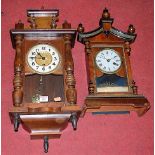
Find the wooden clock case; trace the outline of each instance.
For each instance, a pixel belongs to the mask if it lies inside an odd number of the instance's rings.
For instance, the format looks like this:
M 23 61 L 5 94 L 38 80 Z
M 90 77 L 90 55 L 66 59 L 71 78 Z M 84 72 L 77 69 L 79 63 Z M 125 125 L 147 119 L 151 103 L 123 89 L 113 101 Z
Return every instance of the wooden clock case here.
M 137 91 L 137 87 L 134 82 L 132 78 L 132 74 L 130 62 L 130 55 L 131 51 L 130 44 L 134 42 L 135 38 L 136 38 L 135 29 L 133 25 L 129 25 L 128 32 L 123 32 L 117 29 L 112 26 L 113 22 L 113 18 L 110 18 L 110 14 L 107 9 L 104 9 L 102 16 L 100 20 L 98 28 L 89 32 L 84 32 L 84 27 L 79 23 L 78 30 L 78 41 L 85 45 L 85 49 L 86 65 L 88 81 L 88 91 L 89 95 L 85 98 L 85 112 L 94 112 L 95 114 L 102 113 L 106 114 L 109 113 L 127 113 L 131 111 L 137 112 L 138 116 L 142 116 L 150 107 L 148 100 L 142 95 L 138 95 Z M 122 78 L 127 78 L 127 83 L 126 87 L 115 87 L 106 87 L 106 89 L 100 90 L 97 86 L 96 81 L 96 77 L 99 77 L 106 73 L 102 73 L 96 66 L 95 61 L 95 57 L 98 52 L 104 49 L 109 49 L 109 48 L 116 51 L 121 56 L 122 60 L 122 64 L 120 68 L 117 72 L 116 75 Z
M 14 78 L 13 83 L 14 89 L 12 94 L 13 100 L 13 106 L 9 112 L 11 120 L 14 125 L 14 130 L 18 132 L 19 125 L 21 124 L 25 130 L 29 132 L 32 139 L 44 138 L 44 150 L 47 154 L 49 145 L 48 139 L 60 138 L 62 132 L 67 126 L 69 121 L 72 123 L 73 129 L 77 129 L 77 123 L 80 116 L 84 116 L 85 112 L 102 113 L 121 113 L 133 111 L 136 111 L 139 116 L 142 116 L 150 107 L 148 100 L 142 95 L 138 95 L 135 83 L 132 78 L 130 59 L 129 60 L 131 49 L 130 44 L 134 42 L 136 36 L 134 27 L 130 25 L 127 33 L 121 31 L 113 27 L 112 26 L 113 21 L 107 9 L 104 10 L 98 28 L 90 32 L 84 32 L 84 27 L 80 23 L 78 29 L 78 41 L 85 45 L 86 62 L 88 82 L 88 91 L 89 95 L 86 97 L 83 109 L 77 105 L 77 94 L 75 86 L 74 69 L 74 64 L 71 51 L 74 46 L 77 30 L 71 28 L 71 24 L 66 21 L 62 24 L 62 27 L 58 27 L 57 24 L 59 14 L 59 10 L 48 10 L 43 9 L 39 10 L 27 10 L 28 21 L 30 22 L 30 26 L 26 27 L 20 20 L 15 26 L 15 29 L 10 30 L 12 45 L 16 52 L 15 54 L 14 69 Z M 127 79 L 127 84 L 124 88 L 116 87 L 115 90 L 110 87 L 99 89 L 96 83 L 96 78 L 105 74 L 99 70 L 94 62 L 95 57 L 98 52 L 107 48 L 115 50 L 123 60 L 123 62 L 116 75 Z M 58 50 L 60 55 L 60 64 L 54 71 L 48 74 L 39 74 L 30 68 L 27 62 L 27 55 L 31 48 L 41 44 L 46 44 L 51 46 Z M 32 97 L 36 92 L 40 79 L 44 80 L 43 94 L 48 94 L 49 100 L 48 102 L 33 102 Z M 55 97 L 58 97 L 62 100 L 55 100 Z
M 66 21 L 62 24 L 62 27 L 57 27 L 57 24 L 59 12 L 58 10 L 46 10 L 43 9 L 39 10 L 27 10 L 28 21 L 30 22 L 30 26 L 24 28 L 24 24 L 20 21 L 15 25 L 15 29 L 11 29 L 10 32 L 13 47 L 16 51 L 14 65 L 14 78 L 13 82 L 14 90 L 12 95 L 13 97 L 13 108 L 9 111 L 10 117 L 14 126 L 14 130 L 18 131 L 19 124 L 22 124 L 23 128 L 31 134 L 31 138 L 44 138 L 44 148 L 45 152 L 48 152 L 48 139 L 53 138 L 60 138 L 62 132 L 67 126 L 69 121 L 72 123 L 73 129 L 77 129 L 77 123 L 81 109 L 77 104 L 76 106 L 77 95 L 75 86 L 74 69 L 74 64 L 72 56 L 71 50 L 74 46 L 76 34 L 76 29 L 72 29 L 70 24 Z M 43 90 L 48 93 L 50 100 L 45 103 L 32 103 L 32 92 L 34 92 L 37 86 L 37 82 L 40 75 L 30 69 L 26 62 L 26 57 L 29 49 L 38 44 L 47 44 L 55 47 L 59 52 L 61 56 L 60 64 L 58 68 L 53 72 L 46 75 L 42 75 L 44 79 L 46 86 L 46 90 Z M 55 92 L 62 100 L 60 101 L 54 101 L 52 98 Z

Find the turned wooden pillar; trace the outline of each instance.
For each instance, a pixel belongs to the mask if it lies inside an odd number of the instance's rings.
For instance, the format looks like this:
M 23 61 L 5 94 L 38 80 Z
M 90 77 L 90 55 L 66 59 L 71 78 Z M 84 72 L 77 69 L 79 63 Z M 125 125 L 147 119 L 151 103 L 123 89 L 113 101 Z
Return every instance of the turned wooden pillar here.
M 76 80 L 75 82 L 74 71 L 74 65 L 72 56 L 71 51 L 72 47 L 71 46 L 71 35 L 67 34 L 64 35 L 65 47 L 65 65 L 66 77 L 65 81 L 68 88 L 67 89 L 66 94 L 67 102 L 71 104 L 76 104 L 77 97 L 77 93 L 75 88 Z M 71 27 L 71 26 L 66 20 L 63 24 L 63 28 L 68 29 L 72 28 Z
M 95 92 L 94 87 L 94 83 L 92 78 L 94 77 L 94 72 L 92 71 L 93 69 L 93 60 L 91 52 L 90 42 L 89 41 L 85 41 L 85 52 L 87 56 L 88 60 L 87 62 L 88 62 L 89 69 L 88 73 L 89 79 L 88 88 L 89 94 L 94 94 L 94 90 Z
M 65 35 L 64 39 L 65 37 L 65 63 L 66 79 L 66 83 L 68 87 L 67 92 L 66 90 L 66 95 L 68 103 L 73 104 L 75 104 L 77 99 L 77 93 L 75 87 L 76 81 L 75 83 L 74 72 L 74 66 L 73 59 L 71 53 L 71 40 L 70 42 L 71 36 L 69 35 Z
M 130 59 L 129 58 L 131 54 L 131 50 L 130 43 L 129 41 L 125 41 L 124 48 L 125 53 L 126 61 L 128 65 L 128 72 L 129 84 L 131 92 L 136 95 L 138 94 L 138 87 L 137 87 L 135 82 L 132 78 L 132 74 Z M 134 35 L 135 31 L 135 29 L 133 25 L 129 25 L 127 33 L 130 35 Z
M 22 86 L 23 88 L 22 74 L 23 68 L 22 53 L 22 39 L 23 39 L 22 35 L 16 35 L 15 39 L 16 41 L 16 52 L 14 64 L 14 75 L 15 73 L 13 83 L 14 88 L 13 95 L 13 102 L 14 106 L 20 106 L 20 105 L 22 102 L 23 97 L 23 93 Z

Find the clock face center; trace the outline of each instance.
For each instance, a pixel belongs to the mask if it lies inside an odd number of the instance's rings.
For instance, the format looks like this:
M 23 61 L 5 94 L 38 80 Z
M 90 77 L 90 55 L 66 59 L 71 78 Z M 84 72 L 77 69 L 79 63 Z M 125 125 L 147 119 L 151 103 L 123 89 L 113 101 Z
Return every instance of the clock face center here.
M 46 51 L 47 52 L 41 52 L 36 55 L 35 60 L 38 65 L 43 66 L 48 66 L 52 61 L 52 57 L 50 53 Z

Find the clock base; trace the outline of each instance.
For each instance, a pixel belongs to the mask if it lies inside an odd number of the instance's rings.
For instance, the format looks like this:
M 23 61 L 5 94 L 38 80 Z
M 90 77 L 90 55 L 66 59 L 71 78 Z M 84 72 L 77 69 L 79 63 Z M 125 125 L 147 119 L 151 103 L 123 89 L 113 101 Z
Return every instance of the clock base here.
M 108 112 L 111 113 L 117 113 L 117 114 L 125 111 L 126 112 L 135 111 L 139 117 L 145 114 L 150 108 L 150 104 L 146 98 L 142 95 L 137 95 L 113 96 L 102 96 L 90 95 L 86 97 L 85 102 L 85 111 L 83 114 L 84 116 L 85 112 L 99 113 L 104 112 L 108 114 Z
M 67 127 L 69 122 L 71 122 L 74 130 L 77 128 L 77 123 L 80 116 L 81 110 L 80 106 L 60 103 L 44 103 L 40 104 L 28 103 L 29 104 L 24 104 L 23 103 L 21 107 L 13 107 L 9 112 L 11 120 L 14 125 L 14 131 L 18 132 L 19 125 L 21 124 L 26 131 L 30 133 L 31 140 L 32 139 L 43 139 L 44 141 L 44 152 L 47 153 L 49 145 L 48 140 L 51 139 L 56 139 L 60 138 L 61 135 L 63 130 Z

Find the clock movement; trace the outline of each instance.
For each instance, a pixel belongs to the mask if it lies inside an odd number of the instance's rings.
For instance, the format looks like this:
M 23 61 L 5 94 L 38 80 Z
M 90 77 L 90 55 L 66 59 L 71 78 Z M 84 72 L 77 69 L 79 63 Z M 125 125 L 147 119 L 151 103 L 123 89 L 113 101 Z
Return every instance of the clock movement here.
M 104 9 L 102 16 L 100 20 L 98 28 L 89 32 L 84 32 L 84 28 L 82 24 L 79 24 L 78 29 L 78 41 L 85 45 L 86 65 L 88 80 L 88 91 L 89 95 L 85 98 L 85 111 L 89 112 L 93 112 L 94 114 L 107 113 L 105 114 L 112 113 L 128 113 L 131 111 L 135 111 L 140 117 L 151 107 L 148 101 L 143 95 L 139 95 L 137 91 L 137 87 L 132 77 L 132 72 L 131 68 L 130 59 L 131 50 L 130 45 L 134 42 L 136 37 L 134 25 L 129 25 L 128 31 L 124 32 L 117 29 L 112 26 L 113 22 L 113 18 L 110 17 L 110 14 L 107 9 Z
M 76 35 L 76 29 L 71 29 L 71 24 L 66 21 L 62 24 L 62 27 L 58 27 L 57 24 L 59 14 L 59 10 L 47 10 L 43 9 L 39 10 L 27 10 L 28 21 L 31 25 L 26 27 L 20 20 L 15 25 L 15 29 L 11 29 L 10 32 L 13 48 L 15 49 L 14 70 L 14 78 L 13 83 L 14 89 L 12 94 L 13 100 L 13 108 L 9 111 L 11 120 L 14 125 L 14 130 L 17 131 L 20 124 L 22 124 L 23 128 L 30 133 L 31 139 L 43 138 L 44 142 L 44 151 L 48 153 L 48 145 L 49 147 L 48 139 L 56 138 L 60 138 L 62 132 L 67 126 L 69 121 L 72 123 L 73 129 L 77 129 L 77 123 L 81 110 L 81 109 L 76 103 L 77 98 L 77 94 L 75 86 L 74 69 L 74 64 L 71 51 L 74 46 L 75 39 Z

